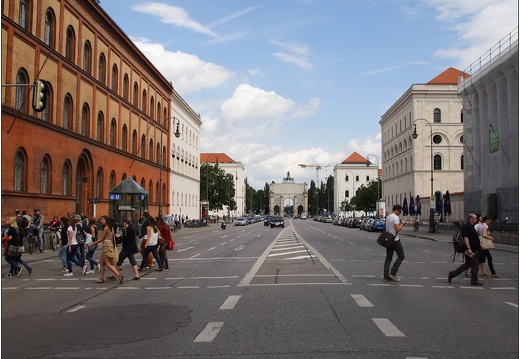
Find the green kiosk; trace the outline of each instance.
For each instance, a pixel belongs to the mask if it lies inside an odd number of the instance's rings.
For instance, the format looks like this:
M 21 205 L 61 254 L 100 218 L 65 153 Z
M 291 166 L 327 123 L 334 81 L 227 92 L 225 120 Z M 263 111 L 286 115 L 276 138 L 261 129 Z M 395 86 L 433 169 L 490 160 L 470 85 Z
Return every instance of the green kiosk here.
M 138 232 L 140 217 L 144 211 L 148 209 L 148 203 L 149 195 L 147 191 L 143 189 L 140 185 L 131 178 L 126 178 L 118 185 L 109 191 L 109 213 L 115 220 L 118 227 L 119 227 L 124 219 L 131 219 L 135 229 Z

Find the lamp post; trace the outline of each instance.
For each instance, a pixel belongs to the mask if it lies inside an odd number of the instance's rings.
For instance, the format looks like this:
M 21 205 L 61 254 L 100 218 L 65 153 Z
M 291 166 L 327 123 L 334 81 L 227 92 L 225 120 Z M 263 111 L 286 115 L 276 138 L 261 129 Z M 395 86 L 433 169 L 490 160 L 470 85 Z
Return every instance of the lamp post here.
M 315 182 L 316 188 L 316 215 L 318 215 L 318 208 L 319 204 L 318 201 L 319 197 L 318 192 L 319 171 L 321 169 L 321 165 L 317 164 L 313 165 L 299 164 L 297 165 L 303 168 L 311 167 L 315 167 L 316 169 L 316 184 Z
M 352 175 L 352 186 L 353 188 L 351 196 L 350 195 L 351 199 L 350 202 L 353 202 L 352 201 L 353 196 L 354 198 L 354 173 L 351 171 L 346 171 L 346 173 L 351 173 Z M 355 217 L 355 209 L 353 212 L 353 217 Z M 351 204 L 351 206 L 353 206 L 352 203 L 349 204 Z
M 160 148 L 160 174 L 159 183 L 160 181 L 159 190 L 159 195 L 158 216 L 162 218 L 162 195 L 163 197 L 162 188 L 162 181 L 163 163 L 164 159 L 163 158 L 163 146 L 162 135 L 161 133 Z M 178 120 L 177 124 L 176 131 L 174 134 L 176 138 L 180 138 L 179 126 L 180 120 L 176 119 L 175 115 L 172 117 L 168 118 L 163 122 L 163 126 L 168 120 L 173 119 L 175 125 L 175 120 Z
M 215 168 L 216 166 L 217 170 L 219 165 L 218 160 L 219 156 L 218 154 L 214 155 L 210 155 L 206 158 L 206 162 L 203 163 L 206 165 L 206 198 L 207 206 L 208 206 L 206 215 L 210 214 L 209 213 L 209 188 L 208 183 L 209 185 L 208 169 L 211 158 L 211 157 L 215 156 L 216 158 Z
M 367 160 L 367 164 L 366 162 L 367 167 L 370 167 L 371 162 L 369 160 L 369 156 L 373 156 L 376 158 L 377 162 L 377 170 L 376 174 L 377 186 L 377 192 L 376 211 L 377 215 L 375 216 L 379 216 L 379 203 L 380 199 L 379 184 L 379 177 L 378 173 L 379 169 L 379 161 L 378 157 L 374 154 L 369 154 L 366 156 Z
M 433 175 L 434 166 L 433 159 L 433 129 L 431 123 L 427 120 L 423 118 L 415 119 L 413 123 L 414 125 L 414 131 L 412 137 L 414 140 L 418 138 L 418 135 L 416 125 L 416 121 L 425 121 L 430 127 L 431 132 L 430 141 L 430 162 L 431 170 L 430 179 L 431 183 L 430 200 L 430 206 L 429 229 L 429 233 L 435 233 L 436 231 L 434 217 L 434 209 L 432 205 L 433 197 L 434 178 Z

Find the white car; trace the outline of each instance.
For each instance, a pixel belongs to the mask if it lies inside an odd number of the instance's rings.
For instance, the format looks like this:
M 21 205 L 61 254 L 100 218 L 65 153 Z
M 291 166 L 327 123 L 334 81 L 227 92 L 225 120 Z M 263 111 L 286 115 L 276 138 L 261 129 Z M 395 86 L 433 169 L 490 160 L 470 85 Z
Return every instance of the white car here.
M 244 217 L 240 217 L 236 219 L 235 226 L 246 226 L 248 224 L 246 219 Z

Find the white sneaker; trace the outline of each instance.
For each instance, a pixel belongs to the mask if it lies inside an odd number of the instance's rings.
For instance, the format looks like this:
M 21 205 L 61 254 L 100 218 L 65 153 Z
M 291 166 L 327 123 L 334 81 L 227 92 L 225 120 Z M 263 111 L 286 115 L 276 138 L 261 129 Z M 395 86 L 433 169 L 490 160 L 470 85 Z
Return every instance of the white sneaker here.
M 88 267 L 85 265 L 84 265 L 82 270 L 82 274 L 85 275 L 87 271 Z
M 73 273 L 71 272 L 67 272 L 69 273 L 64 274 L 64 276 L 69 277 L 73 276 Z
M 65 273 L 69 272 L 68 271 L 67 267 L 63 267 L 61 271 Z
M 401 280 L 397 277 L 397 275 L 390 274 L 389 277 L 390 275 L 390 279 L 391 277 L 393 281 L 398 282 Z
M 87 274 L 93 274 L 96 272 L 94 270 L 90 270 L 85 273 Z
M 21 275 L 24 268 L 22 267 L 21 267 L 17 274 L 18 277 Z

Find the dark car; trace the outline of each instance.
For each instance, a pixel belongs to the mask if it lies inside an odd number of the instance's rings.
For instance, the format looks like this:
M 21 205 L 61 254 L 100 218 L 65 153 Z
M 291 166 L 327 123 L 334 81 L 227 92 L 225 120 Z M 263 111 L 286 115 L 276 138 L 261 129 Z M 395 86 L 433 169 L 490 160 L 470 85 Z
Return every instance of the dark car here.
M 276 227 L 280 227 L 284 228 L 284 221 L 283 217 L 279 216 L 275 216 L 271 218 L 270 225 L 271 228 Z
M 270 224 L 270 222 L 272 218 L 272 216 L 265 216 L 264 219 L 264 226 L 269 226 Z
M 352 221 L 350 223 L 350 228 L 355 228 L 360 226 L 362 219 L 359 217 L 354 217 Z
M 370 226 L 369 231 L 380 231 L 382 232 L 385 228 L 386 225 L 384 220 L 379 219 L 375 219 L 371 224 L 371 228 Z

